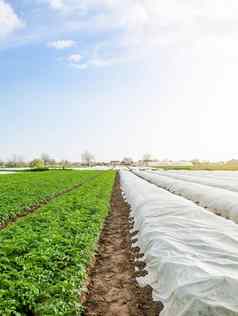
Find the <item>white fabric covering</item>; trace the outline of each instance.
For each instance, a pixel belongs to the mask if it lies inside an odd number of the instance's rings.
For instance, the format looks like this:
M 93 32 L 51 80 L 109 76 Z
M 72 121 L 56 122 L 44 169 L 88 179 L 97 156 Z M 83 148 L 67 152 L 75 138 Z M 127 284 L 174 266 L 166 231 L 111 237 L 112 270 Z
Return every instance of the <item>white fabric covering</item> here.
M 230 219 L 237 223 L 238 223 L 238 193 L 223 189 L 200 184 L 176 179 L 156 173 L 145 172 L 141 171 L 133 171 L 138 175 L 151 182 L 158 186 L 178 195 L 180 195 L 198 204 L 203 207 L 208 208 L 209 210 L 221 215 L 222 216 Z
M 221 188 L 232 191 L 237 192 L 238 192 L 238 176 L 237 178 L 238 173 L 236 172 L 223 173 L 219 172 L 182 172 L 165 172 L 161 171 L 163 172 L 152 172 L 163 176 L 167 176 L 172 178 L 189 182 L 197 183 L 214 187 Z
M 160 316 L 238 316 L 238 226 L 234 223 L 205 210 L 192 202 L 157 187 L 141 179 L 127 171 L 120 171 L 121 186 L 127 200 L 131 207 L 135 223 L 134 230 L 139 231 L 137 244 L 143 253 L 148 273 L 146 277 L 139 278 L 139 282 L 144 285 L 149 284 L 153 289 L 153 298 L 162 302 L 165 307 Z

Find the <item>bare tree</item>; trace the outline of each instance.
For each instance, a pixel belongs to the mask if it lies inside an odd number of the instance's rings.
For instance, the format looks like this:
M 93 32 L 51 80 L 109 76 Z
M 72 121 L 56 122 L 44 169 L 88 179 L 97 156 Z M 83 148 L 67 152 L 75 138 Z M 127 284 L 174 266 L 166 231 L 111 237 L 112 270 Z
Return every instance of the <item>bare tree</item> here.
M 58 163 L 61 167 L 62 165 L 62 169 L 65 169 L 71 166 L 71 165 L 70 161 L 66 160 L 62 160 Z
M 46 153 L 42 153 L 40 159 L 44 161 L 44 165 L 47 166 L 55 166 L 57 163 L 55 159 L 50 157 L 50 155 Z
M 143 164 L 143 165 L 148 166 L 150 161 L 152 160 L 152 155 L 147 153 L 143 155 L 143 160 L 142 158 Z
M 133 163 L 133 159 L 129 157 L 124 157 L 123 161 L 122 162 L 123 164 L 128 165 L 132 165 Z
M 12 158 L 8 159 L 7 164 L 6 162 L 6 167 L 20 167 L 25 165 L 23 157 L 19 155 L 14 154 L 13 153 Z
M 0 157 L 0 167 L 4 167 L 4 162 Z
M 148 161 L 152 160 L 152 155 L 147 153 L 145 155 L 144 153 L 142 160 L 144 161 Z
M 82 163 L 88 166 L 91 166 L 95 159 L 93 154 L 92 154 L 88 151 L 86 149 L 86 151 L 82 153 L 81 157 Z
M 48 165 L 51 161 L 50 155 L 46 153 L 42 153 L 40 158 L 43 162 L 44 160 L 44 165 Z

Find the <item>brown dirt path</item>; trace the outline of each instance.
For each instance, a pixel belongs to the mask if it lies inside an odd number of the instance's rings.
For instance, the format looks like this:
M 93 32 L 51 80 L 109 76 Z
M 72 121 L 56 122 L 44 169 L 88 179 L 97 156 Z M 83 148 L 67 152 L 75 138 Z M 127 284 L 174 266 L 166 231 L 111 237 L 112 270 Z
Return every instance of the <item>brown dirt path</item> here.
M 143 271 L 135 273 L 135 269 L 134 258 L 139 255 L 131 248 L 129 229 L 129 210 L 128 206 L 124 201 L 122 197 L 119 182 L 119 175 L 115 183 L 111 203 L 111 213 L 105 223 L 99 244 L 96 257 L 96 261 L 89 275 L 88 297 L 86 299 L 84 316 L 158 316 L 161 309 L 161 305 L 152 302 L 151 289 L 147 288 L 143 289 L 139 288 L 136 282 L 136 276 L 144 273 Z

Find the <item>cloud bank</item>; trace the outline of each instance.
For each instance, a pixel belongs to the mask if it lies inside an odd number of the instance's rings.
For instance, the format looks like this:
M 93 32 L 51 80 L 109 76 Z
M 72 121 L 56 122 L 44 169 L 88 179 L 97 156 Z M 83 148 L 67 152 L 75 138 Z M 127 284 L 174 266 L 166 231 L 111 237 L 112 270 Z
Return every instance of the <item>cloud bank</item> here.
M 97 43 L 94 50 L 89 57 L 92 60 L 100 60 L 100 64 L 108 64 L 108 60 L 112 60 L 116 62 L 133 58 L 137 59 L 152 55 L 156 56 L 162 50 L 167 50 L 170 54 L 181 55 L 185 53 L 198 57 L 214 54 L 221 56 L 235 56 L 238 52 L 237 38 L 238 30 L 238 2 L 235 0 L 212 0 L 208 1 L 186 0 L 127 0 L 123 1 L 115 0 L 47 0 L 50 8 L 57 14 L 61 14 L 64 19 L 66 27 L 76 32 L 83 32 L 86 30 L 92 33 L 109 32 L 113 32 L 113 35 L 102 43 Z
M 0 0 L 0 39 L 3 38 L 4 38 L 15 31 L 23 27 L 24 27 L 25 23 L 20 19 L 14 11 L 10 4 L 4 1 L 5 0 Z
M 53 41 L 48 43 L 48 46 L 52 48 L 54 48 L 60 50 L 73 47 L 76 45 L 76 42 L 72 40 L 56 40 L 58 41 Z

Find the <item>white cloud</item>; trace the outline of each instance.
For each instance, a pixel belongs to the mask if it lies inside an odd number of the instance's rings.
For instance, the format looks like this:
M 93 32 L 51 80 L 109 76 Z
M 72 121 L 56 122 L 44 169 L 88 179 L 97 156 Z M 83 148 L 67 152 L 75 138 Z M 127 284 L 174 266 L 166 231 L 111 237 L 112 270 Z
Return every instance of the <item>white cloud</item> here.
M 68 56 L 68 60 L 69 62 L 77 64 L 80 63 L 80 62 L 82 58 L 80 54 L 70 54 L 72 55 Z
M 58 10 L 62 10 L 64 7 L 64 1 L 62 0 L 48 0 L 49 2 L 50 7 L 53 9 Z
M 95 33 L 106 30 L 109 31 L 116 31 L 98 51 L 98 43 L 96 43 L 96 49 L 88 55 L 88 64 L 98 66 L 102 66 L 114 64 L 133 59 L 145 58 L 151 55 L 155 57 L 162 51 L 166 51 L 177 58 L 181 58 L 187 54 L 194 55 L 200 55 L 207 59 L 212 54 L 231 54 L 236 55 L 238 52 L 237 40 L 238 28 L 238 0 L 212 0 L 208 1 L 186 0 L 127 0 L 123 1 L 119 0 L 47 0 L 50 4 L 51 8 L 60 12 L 65 13 L 64 17 L 67 26 L 75 31 L 88 31 Z M 206 57 L 207 46 L 207 42 L 213 42 L 215 45 L 211 45 L 209 54 Z M 79 64 L 80 59 L 76 57 L 76 61 L 70 60 Z M 219 52 L 215 47 L 220 47 Z
M 59 40 L 55 41 L 48 43 L 48 46 L 56 49 L 63 49 L 70 48 L 76 45 L 76 42 L 72 40 Z
M 52 9 L 56 9 L 62 12 L 67 12 L 68 22 L 74 28 L 88 27 L 95 32 L 102 29 L 117 29 L 126 32 L 126 36 L 131 35 L 132 42 L 145 40 L 145 44 L 149 41 L 153 42 L 168 43 L 167 37 L 169 37 L 169 41 L 190 40 L 198 36 L 205 35 L 206 32 L 211 32 L 217 35 L 221 34 L 225 28 L 228 32 L 234 30 L 234 24 L 237 24 L 238 1 L 234 0 L 219 0 L 201 1 L 193 0 L 189 1 L 173 0 L 127 0 L 123 1 L 119 0 L 48 0 Z
M 232 0 L 189 0 L 101 0 L 48 0 L 52 8 L 62 12 L 67 26 L 71 30 L 80 32 L 85 30 L 94 34 L 106 30 L 108 35 L 112 32 L 103 43 L 95 42 L 95 47 L 87 51 L 86 61 L 88 66 L 103 67 L 125 62 L 142 60 L 149 64 L 153 63 L 157 65 L 176 63 L 183 65 L 184 69 L 192 68 L 194 64 L 199 62 L 204 71 L 209 72 L 210 64 L 217 64 L 217 68 L 223 64 L 231 63 L 238 64 L 235 58 L 238 54 L 237 36 L 238 32 L 238 0 Z M 68 60 L 72 63 L 80 63 L 81 56 L 76 57 L 72 55 Z M 185 72 L 178 75 L 185 77 Z
M 82 70 L 84 70 L 88 68 L 90 66 L 86 63 L 82 64 L 78 64 L 72 63 L 70 65 L 75 68 Z
M 73 30 L 86 30 L 94 34 L 101 31 L 107 30 L 107 34 L 111 34 L 102 45 L 95 43 L 96 48 L 91 50 L 87 55 L 86 62 L 88 67 L 103 67 L 125 62 L 143 60 L 139 65 L 146 64 L 144 77 L 146 78 L 146 70 L 149 74 L 147 79 L 157 86 L 160 81 L 160 93 L 164 95 L 164 104 L 173 104 L 178 108 L 185 108 L 184 113 L 186 117 L 186 106 L 208 107 L 215 103 L 218 107 L 226 103 L 225 98 L 229 96 L 230 105 L 238 100 L 238 93 L 233 85 L 237 82 L 238 64 L 238 46 L 237 42 L 238 30 L 238 0 L 232 0 L 124 0 L 63 0 L 58 8 L 62 12 L 68 13 L 63 17 Z M 68 58 L 71 63 L 80 64 L 81 60 L 81 56 Z M 153 77 L 154 81 L 149 79 Z
M 16 30 L 21 28 L 24 27 L 24 22 L 22 21 L 21 20 L 14 11 L 12 7 L 8 3 L 3 0 L 0 0 L 0 38 L 3 38 L 10 34 Z

